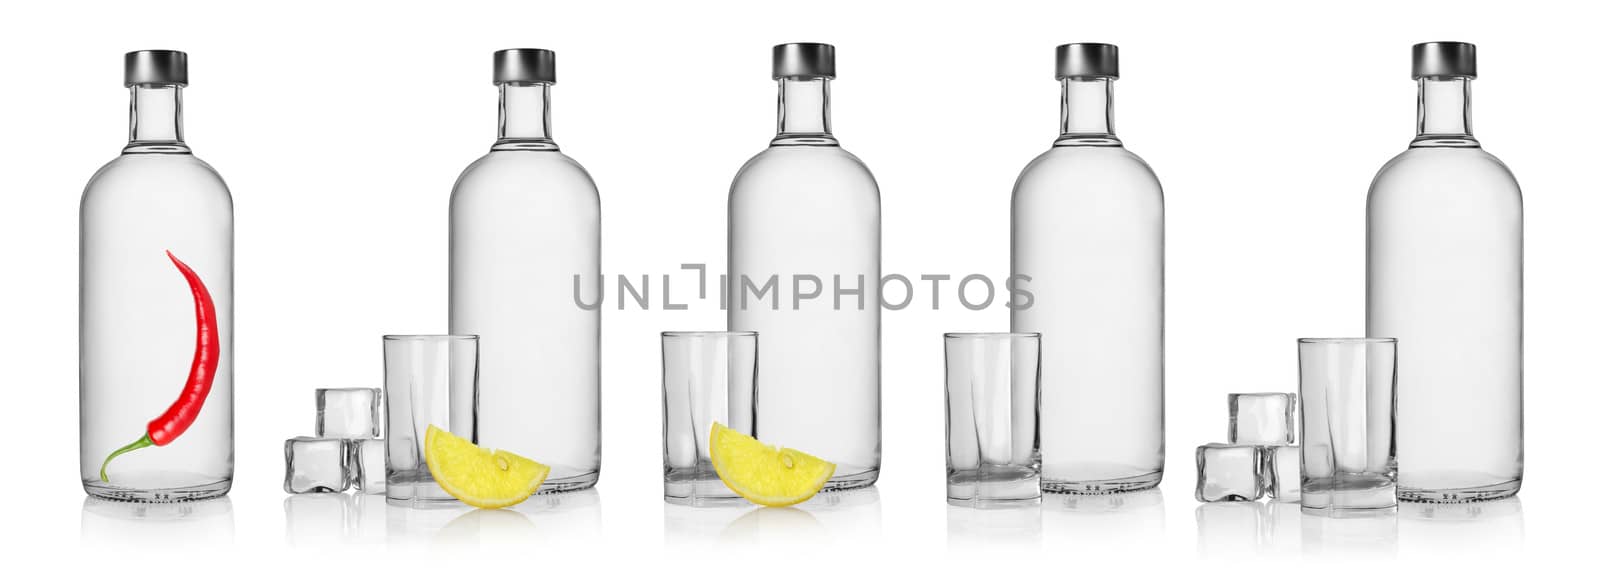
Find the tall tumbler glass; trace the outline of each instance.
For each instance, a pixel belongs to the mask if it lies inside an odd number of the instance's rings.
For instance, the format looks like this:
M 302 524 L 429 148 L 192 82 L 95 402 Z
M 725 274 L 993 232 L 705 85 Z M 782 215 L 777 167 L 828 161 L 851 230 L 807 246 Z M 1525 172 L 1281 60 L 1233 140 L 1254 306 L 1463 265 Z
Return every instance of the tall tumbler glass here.
M 723 484 L 712 464 L 709 452 L 709 435 L 713 422 L 719 422 L 738 432 L 755 436 L 757 336 L 756 332 L 662 332 L 663 387 L 663 435 L 664 489 L 666 502 L 698 506 L 734 501 L 740 498 Z
M 1036 503 L 1041 499 L 1039 436 L 1039 335 L 1035 333 L 949 333 L 945 334 L 946 384 L 947 501 L 953 505 L 975 507 L 999 507 Z
M 1338 516 L 1391 510 L 1397 506 L 1395 426 L 1396 384 L 1396 340 L 1389 338 L 1345 338 L 1337 339 L 1299 339 L 1301 417 L 1302 421 L 1301 470 L 1301 506 L 1304 511 L 1315 515 Z
M 386 335 L 384 339 L 384 391 L 387 414 L 386 498 L 390 504 L 421 506 L 453 502 L 454 498 L 435 483 L 425 459 L 427 428 L 431 425 L 477 443 L 478 339 L 477 335 Z

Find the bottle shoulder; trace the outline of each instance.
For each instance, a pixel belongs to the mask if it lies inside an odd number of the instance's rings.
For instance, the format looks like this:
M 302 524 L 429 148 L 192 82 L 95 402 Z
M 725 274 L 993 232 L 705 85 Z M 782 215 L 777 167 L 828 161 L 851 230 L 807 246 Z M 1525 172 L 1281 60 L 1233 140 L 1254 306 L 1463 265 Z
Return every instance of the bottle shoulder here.
M 1411 147 L 1397 155 L 1384 166 L 1383 170 L 1398 169 L 1433 169 L 1454 165 L 1484 169 L 1494 169 L 1510 173 L 1509 167 L 1499 158 L 1479 147 L 1442 147 Z
M 772 146 L 755 155 L 744 164 L 734 178 L 734 190 L 744 187 L 765 187 L 769 184 L 782 182 L 789 185 L 866 187 L 877 193 L 877 184 L 875 178 L 865 163 L 853 154 L 837 146 Z
M 1150 165 L 1136 154 L 1119 146 L 1057 146 L 1045 151 L 1024 167 L 1017 180 L 1015 190 L 1019 192 L 1042 188 L 1048 189 L 1061 188 L 1145 188 L 1158 195 L 1162 193 L 1160 182 Z
M 229 189 L 219 173 L 208 163 L 191 154 L 141 153 L 137 154 L 123 154 L 106 163 L 93 175 L 85 186 L 84 198 L 100 194 L 141 191 L 171 193 L 187 192 L 192 193 L 218 193 L 232 201 Z
M 1463 189 L 1500 189 L 1520 195 L 1520 187 L 1508 166 L 1496 156 L 1476 147 L 1413 147 L 1395 156 L 1380 169 L 1372 182 L 1371 193 L 1404 189 L 1438 189 L 1442 188 Z
M 574 159 L 559 151 L 551 150 L 506 150 L 502 151 L 491 151 L 467 166 L 460 175 L 455 186 L 457 192 L 482 187 L 528 189 L 576 189 L 597 193 L 597 187 L 588 171 Z

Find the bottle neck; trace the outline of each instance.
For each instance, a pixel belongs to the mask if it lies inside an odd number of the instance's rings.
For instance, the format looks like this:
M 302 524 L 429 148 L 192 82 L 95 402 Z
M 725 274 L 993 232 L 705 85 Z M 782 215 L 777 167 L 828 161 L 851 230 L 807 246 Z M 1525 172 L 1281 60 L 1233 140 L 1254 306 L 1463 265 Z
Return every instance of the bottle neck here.
M 188 153 L 189 149 L 183 141 L 181 86 L 176 84 L 137 84 L 130 88 L 131 103 L 130 110 L 129 144 L 124 148 L 124 153 Z
M 498 138 L 492 151 L 517 150 L 555 150 L 560 149 L 551 138 L 550 119 L 550 83 L 505 83 L 500 85 L 499 123 Z
M 1064 78 L 1063 83 L 1061 111 L 1061 134 L 1055 145 L 1060 146 L 1121 146 L 1120 140 L 1115 135 L 1113 117 L 1113 79 L 1104 77 Z
M 1417 135 L 1411 147 L 1478 147 L 1478 143 L 1472 134 L 1470 108 L 1470 78 L 1460 77 L 1426 77 L 1418 80 L 1419 84 Z
M 812 77 L 788 77 L 779 79 L 778 126 L 772 145 L 813 145 L 836 146 L 838 141 L 831 135 L 830 96 L 829 79 Z

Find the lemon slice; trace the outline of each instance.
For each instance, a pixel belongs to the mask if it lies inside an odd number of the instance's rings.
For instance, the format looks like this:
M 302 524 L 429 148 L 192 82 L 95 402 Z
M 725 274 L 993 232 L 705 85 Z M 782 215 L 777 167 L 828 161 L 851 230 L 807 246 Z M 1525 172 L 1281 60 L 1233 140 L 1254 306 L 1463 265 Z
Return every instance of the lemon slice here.
M 426 431 L 425 456 L 427 465 L 435 481 L 443 490 L 463 502 L 478 508 L 499 508 L 523 502 L 536 491 L 548 476 L 550 467 L 506 451 L 483 448 L 430 424 Z
M 734 492 L 754 503 L 769 506 L 789 506 L 809 499 L 823 488 L 836 470 L 836 465 L 806 453 L 792 449 L 772 447 L 714 421 L 710 435 L 710 455 L 712 463 L 723 483 Z

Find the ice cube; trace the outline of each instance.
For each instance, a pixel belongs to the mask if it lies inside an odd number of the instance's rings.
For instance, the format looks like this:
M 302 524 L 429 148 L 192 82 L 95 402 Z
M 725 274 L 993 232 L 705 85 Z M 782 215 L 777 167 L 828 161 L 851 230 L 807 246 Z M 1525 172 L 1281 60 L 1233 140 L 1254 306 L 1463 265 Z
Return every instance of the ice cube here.
M 1263 459 L 1264 481 L 1267 495 L 1276 500 L 1286 502 L 1297 502 L 1300 498 L 1300 450 L 1298 446 L 1279 445 L 1261 447 Z
M 317 415 L 315 429 L 316 436 L 330 438 L 373 438 L 381 436 L 380 427 L 380 404 L 381 390 L 374 388 L 326 388 L 316 390 Z
M 385 490 L 386 454 L 384 439 L 350 439 L 348 443 L 350 460 L 349 467 L 352 484 L 356 490 L 364 494 L 383 494 Z
M 1210 443 L 1196 448 L 1197 477 L 1196 498 L 1202 502 L 1241 501 L 1255 501 L 1263 496 L 1262 468 L 1261 451 L 1256 446 Z
M 1229 421 L 1228 443 L 1265 445 L 1278 444 L 1291 444 L 1295 442 L 1296 398 L 1295 393 L 1234 393 L 1228 395 L 1230 423 Z
M 285 441 L 286 468 L 284 486 L 285 491 L 292 494 L 342 492 L 350 487 L 350 477 L 348 467 L 349 458 L 347 444 L 344 439 L 305 437 L 296 437 Z

